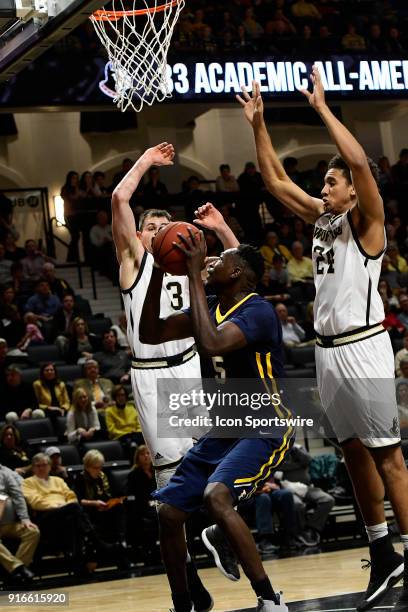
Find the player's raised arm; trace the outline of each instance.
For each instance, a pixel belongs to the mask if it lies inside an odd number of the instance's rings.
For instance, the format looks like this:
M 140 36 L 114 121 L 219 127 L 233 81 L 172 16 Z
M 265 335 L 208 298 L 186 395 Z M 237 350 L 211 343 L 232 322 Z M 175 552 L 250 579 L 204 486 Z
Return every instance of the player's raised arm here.
M 214 231 L 218 238 L 222 243 L 225 250 L 229 248 L 234 248 L 239 246 L 239 242 L 235 235 L 224 219 L 222 215 L 212 204 L 207 202 L 205 205 L 199 207 L 194 213 L 196 217 L 194 223 L 207 229 Z
M 183 312 L 171 315 L 166 318 L 160 318 L 160 302 L 162 290 L 163 276 L 164 273 L 155 265 L 153 269 L 151 278 L 144 302 L 139 325 L 139 338 L 141 343 L 157 345 L 164 342 L 186 338 L 193 336 L 193 329 L 189 315 Z
M 320 75 L 317 67 L 313 66 L 311 77 L 313 92 L 302 90 L 302 92 L 307 98 L 310 104 L 319 114 L 328 129 L 331 137 L 338 149 L 341 156 L 351 171 L 353 184 L 357 195 L 357 205 L 362 216 L 371 222 L 378 224 L 380 231 L 380 239 L 383 244 L 384 207 L 377 184 L 371 172 L 365 151 L 348 129 L 336 118 L 326 104 L 324 90 Z
M 271 139 L 266 127 L 263 114 L 264 109 L 259 84 L 254 81 L 252 96 L 243 88 L 242 96 L 237 95 L 236 98 L 243 108 L 246 117 L 253 129 L 255 140 L 259 167 L 265 184 L 269 192 L 302 219 L 309 223 L 313 223 L 324 210 L 322 200 L 310 196 L 292 181 L 286 173 L 273 147 Z
M 134 216 L 129 203 L 132 196 L 146 171 L 153 165 L 161 166 L 173 164 L 174 150 L 172 145 L 165 142 L 154 147 L 147 149 L 117 186 L 112 195 L 112 230 L 118 261 L 121 266 L 121 284 L 129 285 L 129 278 L 136 273 L 143 255 L 144 249 L 136 234 L 136 228 Z M 122 279 L 123 275 L 127 278 Z M 122 263 L 125 269 L 122 269 Z

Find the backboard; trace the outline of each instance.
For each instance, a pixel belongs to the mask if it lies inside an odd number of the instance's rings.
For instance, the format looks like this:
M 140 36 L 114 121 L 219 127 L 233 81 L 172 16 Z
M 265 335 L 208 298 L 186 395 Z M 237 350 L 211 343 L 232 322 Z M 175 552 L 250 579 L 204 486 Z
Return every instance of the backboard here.
M 0 0 L 0 82 L 8 80 L 24 68 L 56 42 L 67 35 L 90 16 L 94 11 L 101 8 L 107 0 Z

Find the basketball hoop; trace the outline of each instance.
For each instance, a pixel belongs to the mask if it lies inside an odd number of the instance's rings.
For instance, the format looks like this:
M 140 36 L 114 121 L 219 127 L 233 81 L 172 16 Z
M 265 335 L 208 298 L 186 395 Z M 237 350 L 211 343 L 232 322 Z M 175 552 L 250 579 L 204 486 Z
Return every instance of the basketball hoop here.
M 185 0 L 112 0 L 109 9 L 102 9 L 94 12 L 90 18 L 97 34 L 107 51 L 115 82 L 115 95 L 114 100 L 122 112 L 131 107 L 138 113 L 145 103 L 150 106 L 156 101 L 161 101 L 171 96 L 167 80 L 167 55 L 174 28 L 177 22 L 179 15 L 185 4 Z M 144 7 L 140 8 L 141 3 Z

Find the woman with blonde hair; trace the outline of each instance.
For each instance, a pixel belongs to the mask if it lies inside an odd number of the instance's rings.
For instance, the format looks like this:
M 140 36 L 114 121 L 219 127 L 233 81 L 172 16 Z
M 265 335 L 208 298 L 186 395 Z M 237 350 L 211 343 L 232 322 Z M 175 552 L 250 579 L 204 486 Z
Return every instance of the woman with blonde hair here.
M 101 429 L 99 420 L 96 409 L 92 405 L 91 401 L 85 389 L 80 387 L 75 390 L 73 394 L 73 399 L 72 406 L 67 415 L 67 427 L 66 434 L 69 442 L 74 443 L 79 443 L 97 438 L 97 434 Z
M 109 545 L 106 549 L 110 548 L 115 555 L 118 566 L 125 570 L 129 564 L 125 556 L 126 546 L 126 524 L 125 509 L 122 503 L 111 505 L 112 496 L 109 481 L 103 470 L 105 460 L 103 454 L 96 449 L 91 449 L 83 457 L 84 470 L 77 477 L 75 483 L 75 491 L 79 502 L 86 512 L 99 537 Z

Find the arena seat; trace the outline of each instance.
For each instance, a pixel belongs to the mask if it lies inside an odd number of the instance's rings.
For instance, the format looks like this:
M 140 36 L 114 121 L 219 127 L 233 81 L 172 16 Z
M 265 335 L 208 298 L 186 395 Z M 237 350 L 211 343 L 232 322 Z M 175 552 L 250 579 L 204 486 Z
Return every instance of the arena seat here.
M 65 431 L 66 433 L 66 416 L 58 416 L 55 421 L 54 424 L 54 431 L 58 438 L 60 440 L 65 442 L 66 440 Z
M 74 364 L 76 365 L 62 365 L 57 368 L 58 372 L 58 378 L 66 382 L 70 381 L 74 381 L 82 376 L 82 370 L 81 366 Z
M 292 347 L 288 350 L 289 362 L 296 366 L 311 367 L 314 365 L 315 359 L 315 347 L 313 344 L 312 346 Z
M 34 447 L 56 444 L 58 440 L 54 433 L 50 419 L 46 418 L 42 419 L 37 419 L 17 420 L 15 424 L 23 440 L 27 442 L 29 446 Z
M 109 441 L 103 441 L 87 442 L 82 445 L 83 454 L 90 450 L 99 450 L 104 455 L 105 461 L 105 467 L 125 467 L 130 465 L 130 462 L 124 458 L 124 454 L 122 446 L 119 441 L 114 440 Z
M 88 326 L 89 332 L 101 336 L 105 330 L 109 330 L 112 325 L 111 319 L 107 317 L 101 318 L 91 318 L 86 321 Z
M 61 453 L 62 464 L 68 468 L 74 466 L 83 468 L 80 456 L 78 450 L 76 446 L 71 444 L 59 444 L 58 447 Z
M 110 470 L 108 477 L 111 488 L 112 495 L 117 497 L 121 496 L 126 495 L 127 490 L 127 486 L 128 476 L 131 470 L 129 467 L 124 469 L 114 469 Z
M 39 367 L 35 367 L 37 368 L 30 368 L 22 369 L 22 380 L 27 383 L 32 384 L 35 380 L 39 378 L 39 374 L 40 372 Z
M 55 344 L 46 344 L 48 345 L 30 346 L 27 349 L 28 357 L 30 364 L 39 364 L 45 362 L 56 362 L 61 361 L 61 356 L 59 350 Z

